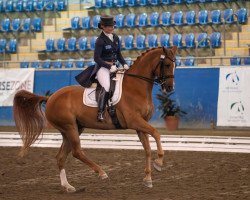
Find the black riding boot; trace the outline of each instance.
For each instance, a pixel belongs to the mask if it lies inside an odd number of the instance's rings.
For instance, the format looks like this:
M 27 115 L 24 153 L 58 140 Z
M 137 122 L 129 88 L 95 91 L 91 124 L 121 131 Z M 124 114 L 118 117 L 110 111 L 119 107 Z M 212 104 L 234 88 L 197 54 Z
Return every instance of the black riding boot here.
M 97 120 L 101 122 L 105 121 L 104 120 L 104 113 L 108 99 L 109 95 L 108 91 L 107 93 L 104 88 L 102 88 L 99 94 L 98 105 L 98 109 Z

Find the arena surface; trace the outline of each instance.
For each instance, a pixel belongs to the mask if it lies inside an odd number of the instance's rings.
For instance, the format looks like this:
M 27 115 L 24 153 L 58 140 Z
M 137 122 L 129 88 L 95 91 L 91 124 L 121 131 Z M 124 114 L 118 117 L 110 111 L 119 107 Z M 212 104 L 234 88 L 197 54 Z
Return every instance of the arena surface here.
M 91 171 L 88 167 L 77 160 L 70 155 L 67 162 L 66 169 L 68 180 L 77 189 L 77 193 L 69 194 L 62 191 L 55 156 L 58 150 L 53 148 L 31 148 L 28 155 L 23 158 L 17 156 L 19 148 L 15 147 L 0 147 L 1 160 L 0 165 L 0 199 L 21 200 L 76 200 L 80 199 L 87 200 L 156 200 L 231 200 L 237 199 L 240 200 L 250 199 L 250 154 L 242 153 L 189 152 L 177 151 L 166 151 L 164 170 L 160 172 L 153 171 L 153 189 L 145 188 L 142 184 L 142 180 L 144 176 L 144 161 L 145 163 L 144 151 L 140 150 L 120 150 L 86 149 L 85 152 L 94 160 L 102 166 L 109 176 L 109 180 L 100 180 L 95 173 Z M 234 132 L 216 131 L 216 134 L 223 135 L 245 135 L 249 132 L 243 131 L 238 133 Z M 153 158 L 157 157 L 154 150 Z M 203 130 L 199 132 L 206 134 Z M 196 132 L 192 130 L 192 135 Z

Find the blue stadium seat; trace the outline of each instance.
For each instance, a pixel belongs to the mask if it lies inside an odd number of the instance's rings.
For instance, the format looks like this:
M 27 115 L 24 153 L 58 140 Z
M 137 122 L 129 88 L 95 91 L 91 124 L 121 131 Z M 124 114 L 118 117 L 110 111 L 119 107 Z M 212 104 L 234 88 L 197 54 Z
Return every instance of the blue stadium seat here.
M 72 59 L 68 59 L 68 60 L 64 62 L 64 67 L 67 68 L 73 68 L 74 66 L 74 60 Z
M 188 33 L 190 34 L 186 34 L 185 38 L 185 42 L 186 48 L 195 48 L 195 37 L 194 33 Z
M 97 37 L 98 36 L 94 36 L 90 38 L 90 49 L 93 50 L 95 49 L 95 45 Z
M 164 26 L 168 26 L 172 25 L 171 19 L 172 17 L 171 18 L 171 13 L 169 12 L 163 12 L 161 16 L 162 24 Z
M 245 57 L 243 60 L 244 65 L 250 65 L 250 57 Z
M 200 10 L 198 14 L 198 21 L 200 25 L 207 25 L 208 23 L 208 11 L 206 10 Z
M 238 23 L 242 24 L 246 24 L 248 19 L 248 12 L 246 8 L 240 8 L 237 12 L 236 14 L 238 19 Z
M 78 47 L 80 51 L 83 51 L 88 50 L 88 41 L 87 37 L 83 36 L 79 38 L 78 41 Z
M 136 48 L 142 50 L 140 49 L 145 49 L 146 47 L 146 36 L 141 34 L 139 35 L 137 35 L 136 38 Z
M 183 25 L 183 12 L 182 11 L 178 11 L 174 13 L 173 16 L 173 20 L 175 25 L 179 26 Z
M 164 5 L 168 5 L 172 4 L 172 0 L 162 0 L 162 4 Z
M 125 16 L 123 14 L 119 14 L 115 16 L 116 26 L 117 28 L 121 28 L 124 27 L 125 23 Z
M 92 19 L 92 28 L 97 29 L 98 28 L 98 24 L 100 21 L 100 15 L 95 15 Z
M 84 62 L 84 58 L 80 58 L 82 59 L 75 61 L 75 64 L 76 68 L 84 68 L 85 63 Z
M 180 4 L 185 3 L 185 0 L 174 0 L 175 5 L 176 4 Z
M 234 13 L 233 9 L 227 9 L 225 10 L 224 11 L 224 22 L 228 24 L 231 24 L 235 22 L 234 19 Z
M 23 6 L 24 11 L 29 12 L 34 12 L 33 0 L 28 0 L 30 1 L 26 1 L 24 4 L 24 8 Z
M 138 4 L 141 6 L 144 6 L 148 5 L 148 0 L 138 0 Z
M 120 8 L 125 6 L 126 5 L 125 0 L 117 0 L 116 5 L 116 7 Z
M 46 40 L 46 50 L 47 52 L 51 52 L 55 51 L 55 48 L 54 39 L 50 38 Z
M 208 42 L 208 37 L 207 33 L 201 33 L 198 35 L 197 42 L 197 47 L 201 48 L 205 48 L 209 47 Z
M 153 26 L 159 26 L 159 20 L 160 16 L 158 12 L 153 12 L 152 14 L 151 12 L 150 19 L 150 25 Z
M 14 2 L 11 0 L 7 0 L 5 3 L 5 12 L 13 12 L 14 10 Z
M 186 0 L 186 3 L 190 4 L 195 3 L 197 3 L 197 0 Z
M 184 65 L 187 66 L 194 66 L 194 62 L 195 60 L 193 56 L 187 56 L 184 62 Z
M 105 7 L 108 8 L 113 8 L 114 6 L 114 0 L 106 0 L 106 2 Z
M 126 50 L 130 50 L 134 48 L 134 39 L 133 35 L 125 35 L 124 38 L 124 47 Z
M 151 0 L 150 3 L 152 5 L 156 6 L 160 4 L 160 0 Z
M 95 66 L 96 63 L 95 63 L 94 59 L 90 59 L 86 62 L 86 66 L 89 67 L 91 66 Z
M 6 39 L 0 39 L 0 53 L 5 53 L 6 51 L 6 46 L 7 42 Z
M 40 67 L 40 61 L 38 60 L 39 61 L 35 61 L 31 62 L 31 66 L 32 68 L 36 68 L 36 69 Z
M 90 29 L 91 28 L 90 21 L 90 16 L 86 16 L 82 18 L 82 29 Z
M 128 13 L 130 14 L 126 15 L 126 20 L 125 18 L 126 22 L 126 26 L 131 28 L 134 27 L 135 27 L 136 23 L 136 15 L 133 13 Z
M 17 12 L 23 12 L 24 11 L 23 2 L 24 1 L 20 0 L 16 2 L 15 3 L 14 10 Z
M 217 48 L 221 47 L 221 33 L 219 32 L 213 32 L 210 36 L 210 41 L 212 48 Z
M 77 30 L 81 29 L 80 24 L 80 17 L 76 16 L 78 17 L 73 17 L 71 20 L 71 29 L 73 30 Z
M 0 0 L 0 13 L 5 11 L 4 4 L 3 0 Z
M 68 39 L 67 40 L 66 42 L 67 50 L 71 52 L 76 51 L 77 51 L 77 46 L 76 48 L 77 40 L 75 37 L 72 37 Z
M 103 0 L 95 0 L 95 8 L 97 8 L 98 9 L 103 7 Z
M 15 39 L 10 39 L 7 44 L 8 52 L 9 53 L 16 53 L 17 51 L 17 40 Z
M 11 25 L 10 20 L 9 18 L 6 18 L 2 20 L 1 23 L 1 31 L 4 32 L 9 32 L 10 30 L 10 23 Z
M 65 0 L 57 0 L 56 3 L 56 10 L 58 11 L 62 11 L 66 10 L 66 4 Z
M 181 57 L 180 56 L 176 56 L 175 65 L 176 67 L 184 65 L 182 63 Z
M 118 35 L 119 41 L 119 46 L 121 50 L 122 48 L 122 36 Z
M 128 0 L 127 5 L 131 7 L 136 6 L 137 6 L 137 0 Z
M 58 52 L 62 52 L 66 51 L 66 39 L 64 38 L 59 38 L 56 43 L 56 49 Z
M 21 20 L 18 18 L 16 18 L 12 20 L 11 25 L 11 30 L 15 32 L 18 32 L 20 30 L 21 24 Z
M 186 23 L 189 25 L 195 25 L 196 23 L 196 15 L 195 11 L 191 10 L 193 11 L 190 11 L 186 12 Z
M 56 61 L 52 63 L 53 67 L 56 68 L 62 68 L 62 64 L 63 66 L 62 61 L 61 59 L 57 59 Z
M 31 29 L 31 19 L 30 18 L 26 18 L 22 20 L 22 29 L 20 29 L 24 32 L 29 32 Z
M 144 27 L 148 25 L 148 18 L 147 13 L 141 13 L 140 15 L 139 13 L 138 20 L 138 26 L 140 27 Z
M 44 7 L 44 5 L 45 1 L 43 0 L 37 0 L 35 7 L 35 10 L 38 11 L 43 11 Z
M 147 41 L 149 49 L 150 48 L 156 48 L 158 46 L 157 35 L 155 34 L 151 34 L 149 35 L 148 36 Z
M 133 64 L 133 61 L 131 57 L 126 57 L 125 60 L 129 67 L 130 66 Z
M 162 34 L 160 38 L 160 45 L 164 47 L 169 48 L 170 46 L 170 38 L 169 34 Z
M 221 24 L 221 11 L 219 10 L 212 10 L 211 13 L 211 20 L 212 24 Z
M 20 64 L 20 68 L 29 68 L 29 62 L 25 61 L 22 61 Z
M 48 59 L 43 62 L 42 63 L 42 68 L 47 69 L 51 67 L 51 61 L 52 60 Z
M 235 57 L 230 58 L 230 65 L 234 66 L 238 66 L 241 65 L 241 58 L 237 56 L 233 56 Z
M 38 17 L 36 19 L 35 17 L 32 21 L 32 31 L 37 32 L 41 32 L 42 28 L 42 19 Z
M 55 9 L 55 4 L 53 0 L 45 0 L 45 6 L 44 6 L 46 11 L 54 11 Z
M 174 46 L 177 46 L 177 48 L 183 48 L 182 38 L 182 34 L 174 34 L 173 37 L 172 42 Z

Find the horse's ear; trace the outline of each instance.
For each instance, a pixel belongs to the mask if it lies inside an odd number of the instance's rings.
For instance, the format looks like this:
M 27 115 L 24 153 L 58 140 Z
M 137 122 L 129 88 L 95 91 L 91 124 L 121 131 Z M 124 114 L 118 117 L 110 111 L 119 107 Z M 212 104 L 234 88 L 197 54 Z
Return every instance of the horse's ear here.
M 171 49 L 171 50 L 174 56 L 176 54 L 177 50 L 177 46 L 173 46 Z

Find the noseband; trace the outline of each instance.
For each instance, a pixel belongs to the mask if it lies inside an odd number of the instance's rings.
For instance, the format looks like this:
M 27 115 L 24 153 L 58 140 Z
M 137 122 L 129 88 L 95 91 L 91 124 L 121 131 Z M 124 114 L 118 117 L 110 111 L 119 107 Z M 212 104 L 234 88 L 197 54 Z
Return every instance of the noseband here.
M 125 73 L 125 75 L 138 78 L 151 83 L 156 84 L 162 85 L 168 80 L 166 79 L 173 78 L 174 78 L 174 75 L 167 75 L 167 77 L 164 73 L 165 66 L 169 68 L 170 65 L 165 65 L 164 61 L 167 59 L 172 60 L 170 61 L 175 62 L 176 59 L 175 58 L 173 59 L 167 55 L 161 55 L 160 60 L 157 64 L 153 72 L 154 75 L 155 73 L 155 72 L 160 65 L 160 74 L 158 78 L 154 79 L 149 78 L 142 76 L 133 74 Z

